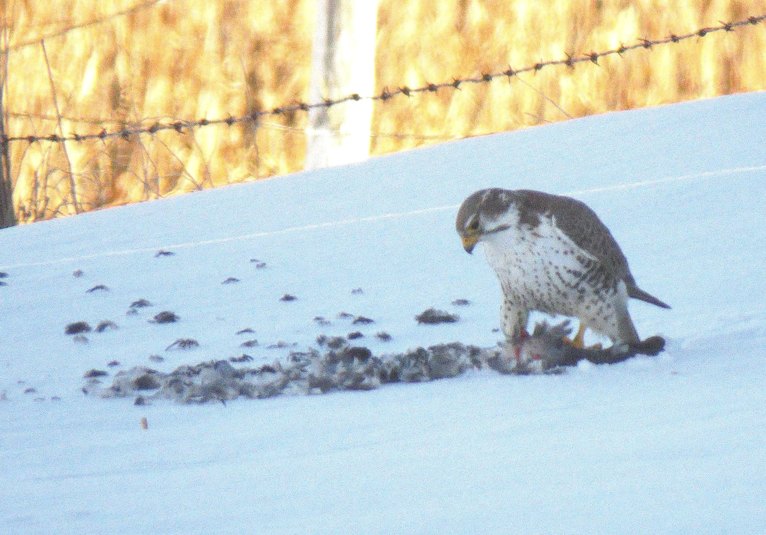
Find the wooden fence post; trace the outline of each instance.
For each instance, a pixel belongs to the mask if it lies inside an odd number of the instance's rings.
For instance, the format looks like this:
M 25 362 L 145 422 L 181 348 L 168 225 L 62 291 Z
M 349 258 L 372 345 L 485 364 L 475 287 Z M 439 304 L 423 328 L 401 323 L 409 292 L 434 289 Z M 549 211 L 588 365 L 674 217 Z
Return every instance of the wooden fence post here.
M 13 203 L 13 191 L 12 180 L 10 170 L 10 144 L 7 141 L 0 143 L 0 228 L 5 228 L 13 226 L 17 224 Z M 6 49 L 5 53 L 0 54 L 0 140 L 6 140 L 6 132 L 5 127 L 6 117 L 3 104 L 4 89 L 6 85 L 7 75 L 7 60 L 8 52 Z
M 316 23 L 313 46 L 311 84 L 309 96 L 309 102 L 321 102 L 325 99 L 336 99 L 354 93 L 368 96 L 373 94 L 375 86 L 375 52 L 376 44 L 378 0 L 318 0 Z M 373 101 L 363 100 L 345 103 L 326 108 L 312 108 L 309 112 L 305 169 L 311 169 L 365 160 L 369 155 Z

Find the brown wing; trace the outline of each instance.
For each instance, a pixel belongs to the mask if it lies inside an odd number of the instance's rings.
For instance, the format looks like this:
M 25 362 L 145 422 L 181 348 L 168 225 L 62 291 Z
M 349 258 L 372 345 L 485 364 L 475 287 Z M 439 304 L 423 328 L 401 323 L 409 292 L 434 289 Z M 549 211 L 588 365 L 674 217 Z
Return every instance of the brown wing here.
M 635 286 L 635 281 L 629 269 L 628 262 L 610 231 L 590 208 L 582 202 L 572 198 L 528 190 L 520 190 L 516 192 L 525 210 L 521 211 L 522 222 L 535 227 L 541 215 L 550 214 L 554 216 L 557 225 L 573 242 L 593 256 L 609 274 L 619 280 L 624 280 L 629 289 Z

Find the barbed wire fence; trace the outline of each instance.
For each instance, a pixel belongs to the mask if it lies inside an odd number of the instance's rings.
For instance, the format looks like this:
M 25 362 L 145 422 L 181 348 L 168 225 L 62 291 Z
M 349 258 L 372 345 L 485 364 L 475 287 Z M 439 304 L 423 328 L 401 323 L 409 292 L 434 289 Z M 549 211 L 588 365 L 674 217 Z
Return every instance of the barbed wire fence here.
M 174 132 L 181 135 L 195 130 L 212 126 L 232 126 L 245 123 L 253 126 L 305 133 L 305 128 L 291 127 L 265 121 L 268 117 L 284 117 L 323 108 L 327 109 L 349 102 L 368 101 L 385 103 L 397 98 L 433 94 L 443 91 L 457 91 L 466 86 L 488 84 L 500 80 L 517 80 L 529 86 L 520 75 L 537 73 L 552 68 L 574 68 L 580 65 L 598 65 L 601 60 L 611 57 L 622 57 L 629 53 L 642 50 L 649 51 L 655 48 L 703 38 L 720 32 L 733 32 L 744 27 L 762 25 L 766 19 L 766 13 L 716 25 L 703 27 L 691 32 L 652 39 L 644 38 L 610 49 L 579 54 L 565 54 L 562 58 L 545 60 L 517 68 L 509 65 L 492 71 L 413 86 L 384 87 L 378 94 L 364 95 L 352 93 L 336 99 L 327 99 L 317 102 L 294 101 L 270 109 L 258 110 L 242 115 L 230 115 L 223 117 L 192 119 L 167 118 L 161 119 L 145 118 L 139 121 L 128 122 L 123 119 L 76 117 L 64 117 L 57 111 L 57 116 L 5 112 L 11 116 L 45 119 L 56 122 L 60 131 L 41 134 L 10 134 L 0 129 L 0 154 L 7 163 L 10 147 L 15 144 L 61 144 L 118 139 L 129 140 L 144 136 L 153 136 L 162 132 Z M 381 132 L 370 135 L 381 137 L 408 138 L 433 141 L 455 139 L 455 136 L 432 136 L 392 132 Z M 82 125 L 101 126 L 98 132 L 64 132 L 61 127 L 61 119 Z M 111 16 L 121 16 L 156 4 L 161 0 L 150 0 Z M 3 48 L 0 52 L 3 56 L 10 50 L 35 44 L 44 45 L 44 38 Z M 0 167 L 0 182 L 11 182 L 9 164 Z M 103 17 L 74 27 L 70 30 L 97 24 L 110 17 Z M 554 102 L 542 95 L 566 116 L 571 116 Z M 126 125 L 122 127 L 107 129 L 107 125 Z M 72 206 L 78 207 L 78 199 L 72 198 Z M 70 195 L 77 196 L 73 187 Z M 60 35 L 63 30 L 50 35 Z

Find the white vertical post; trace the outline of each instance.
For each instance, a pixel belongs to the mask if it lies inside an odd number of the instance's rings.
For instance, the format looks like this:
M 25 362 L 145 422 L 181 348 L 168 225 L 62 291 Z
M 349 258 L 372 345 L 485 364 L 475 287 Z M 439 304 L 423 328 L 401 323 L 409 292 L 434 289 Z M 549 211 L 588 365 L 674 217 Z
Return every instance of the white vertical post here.
M 375 87 L 375 49 L 376 41 L 378 0 L 317 0 L 317 15 L 313 46 L 311 84 L 309 98 L 310 103 L 321 102 L 325 99 L 336 99 L 355 93 L 363 96 L 372 95 Z M 373 103 L 367 100 L 349 102 L 326 108 L 311 109 L 309 113 L 305 169 L 313 169 L 362 161 L 369 156 L 370 137 Z

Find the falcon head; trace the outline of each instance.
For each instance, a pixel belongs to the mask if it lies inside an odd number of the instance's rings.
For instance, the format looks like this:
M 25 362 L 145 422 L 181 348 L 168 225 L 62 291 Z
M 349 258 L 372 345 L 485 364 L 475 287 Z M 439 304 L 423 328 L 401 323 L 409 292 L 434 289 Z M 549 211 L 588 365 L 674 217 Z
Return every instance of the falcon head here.
M 470 254 L 478 242 L 499 232 L 507 230 L 513 226 L 514 221 L 518 221 L 518 214 L 514 207 L 515 201 L 514 192 L 497 188 L 479 190 L 466 198 L 459 209 L 456 220 L 456 230 L 460 237 L 464 249 Z

